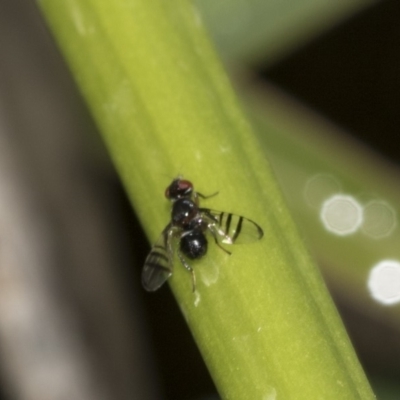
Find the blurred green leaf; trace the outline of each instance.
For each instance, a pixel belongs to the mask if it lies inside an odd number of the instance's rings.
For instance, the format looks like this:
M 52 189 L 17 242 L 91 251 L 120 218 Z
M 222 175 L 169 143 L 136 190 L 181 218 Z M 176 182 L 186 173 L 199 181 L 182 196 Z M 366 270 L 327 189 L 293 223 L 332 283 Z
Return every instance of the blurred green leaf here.
M 214 40 L 221 56 L 230 63 L 248 64 L 263 60 L 264 65 L 269 64 L 284 56 L 335 25 L 359 11 L 377 2 L 377 0 L 339 0 L 335 1 L 323 0 L 304 0 L 300 1 L 284 0 L 196 0 L 197 5 Z
M 400 203 L 399 170 L 328 122 L 275 89 L 266 85 L 246 97 L 246 103 L 256 129 L 262 147 L 270 159 L 286 200 L 297 222 L 306 238 L 308 246 L 322 266 L 337 290 L 356 306 L 400 329 L 399 309 L 395 307 L 384 307 L 372 301 L 367 286 L 368 278 L 371 268 L 380 261 L 390 259 L 400 260 L 400 232 L 398 228 L 398 204 Z M 336 194 L 350 196 L 363 208 L 363 224 L 352 234 L 342 236 L 329 232 L 324 226 L 321 220 L 321 209 L 324 201 Z M 373 203 L 381 205 L 380 211 L 373 215 L 365 213 L 365 207 Z M 312 191 L 311 186 L 317 184 L 319 179 L 320 192 Z

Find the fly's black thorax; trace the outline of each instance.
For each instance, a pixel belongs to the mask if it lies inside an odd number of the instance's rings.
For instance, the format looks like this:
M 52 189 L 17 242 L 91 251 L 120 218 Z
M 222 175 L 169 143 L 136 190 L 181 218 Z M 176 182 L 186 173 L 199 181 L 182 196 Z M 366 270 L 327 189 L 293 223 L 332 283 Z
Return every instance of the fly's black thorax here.
M 172 224 L 185 230 L 190 230 L 194 228 L 197 224 L 197 219 L 199 216 L 199 209 L 197 205 L 191 200 L 187 199 L 177 199 L 173 204 L 171 216 Z

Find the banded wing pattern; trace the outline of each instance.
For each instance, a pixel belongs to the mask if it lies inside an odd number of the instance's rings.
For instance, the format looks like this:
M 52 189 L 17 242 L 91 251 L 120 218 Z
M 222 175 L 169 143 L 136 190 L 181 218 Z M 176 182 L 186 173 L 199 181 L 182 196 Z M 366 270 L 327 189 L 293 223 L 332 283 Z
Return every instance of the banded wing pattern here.
M 163 231 L 159 238 L 154 245 L 146 259 L 142 272 L 142 284 L 147 291 L 156 291 L 172 274 L 172 263 L 171 256 L 168 249 L 168 234 L 171 228 L 171 224 L 169 224 Z
M 263 229 L 253 221 L 242 216 L 230 213 L 207 209 L 201 209 L 202 212 L 211 217 L 218 229 L 217 233 L 222 239 L 222 243 L 229 244 L 241 244 L 255 242 L 263 237 Z

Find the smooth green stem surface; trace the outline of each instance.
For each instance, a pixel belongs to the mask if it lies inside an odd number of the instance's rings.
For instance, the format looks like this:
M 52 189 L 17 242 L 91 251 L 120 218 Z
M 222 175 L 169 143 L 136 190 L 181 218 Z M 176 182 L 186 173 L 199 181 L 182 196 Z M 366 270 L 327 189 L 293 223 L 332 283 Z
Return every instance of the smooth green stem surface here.
M 192 331 L 219 391 L 223 399 L 368 400 L 374 397 L 319 273 L 311 262 L 288 213 L 264 155 L 241 111 L 228 80 L 208 40 L 196 9 L 187 0 L 40 0 L 40 5 L 99 127 L 140 219 L 150 239 L 154 242 L 169 220 L 169 205 L 162 194 L 173 177 L 180 174 L 193 181 L 198 191 L 207 194 L 219 191 L 219 195 L 202 203 L 208 207 L 236 213 L 254 220 L 264 228 L 264 238 L 257 243 L 233 247 L 231 257 L 210 243 L 208 256 L 193 263 L 197 278 L 197 291 L 193 295 L 189 273 L 177 261 L 170 283 L 179 305 Z

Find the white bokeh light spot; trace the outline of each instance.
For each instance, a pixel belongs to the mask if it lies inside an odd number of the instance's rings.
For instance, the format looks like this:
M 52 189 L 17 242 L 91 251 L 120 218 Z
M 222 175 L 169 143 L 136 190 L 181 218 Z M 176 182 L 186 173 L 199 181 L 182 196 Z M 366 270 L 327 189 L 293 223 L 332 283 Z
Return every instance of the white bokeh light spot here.
M 358 230 L 363 221 L 363 208 L 353 196 L 337 194 L 324 201 L 321 208 L 320 217 L 323 224 L 326 229 L 331 232 L 341 236 L 352 234 Z
M 384 201 L 378 200 L 373 200 L 367 204 L 364 208 L 364 219 L 363 223 L 362 230 L 365 234 L 373 238 L 378 239 L 383 238 L 389 236 L 393 232 L 397 225 L 397 217 L 396 212 L 389 204 Z
M 332 175 L 320 173 L 315 175 L 308 179 L 305 185 L 304 190 L 304 197 L 309 206 L 319 208 L 324 200 L 332 195 L 341 191 L 341 186 L 339 182 Z
M 368 280 L 368 287 L 373 298 L 381 304 L 392 305 L 400 302 L 400 262 L 396 260 L 383 260 L 377 264 L 371 269 Z

